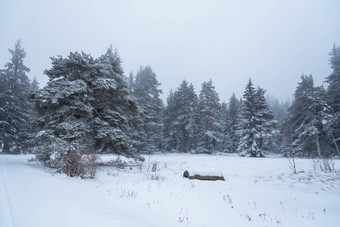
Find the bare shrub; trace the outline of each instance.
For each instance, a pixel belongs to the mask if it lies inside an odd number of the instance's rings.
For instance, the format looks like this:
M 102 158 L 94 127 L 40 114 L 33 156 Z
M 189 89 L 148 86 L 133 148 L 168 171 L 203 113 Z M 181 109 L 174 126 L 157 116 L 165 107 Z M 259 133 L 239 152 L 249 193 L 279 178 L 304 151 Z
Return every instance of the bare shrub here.
M 291 155 L 288 157 L 288 161 L 290 165 L 289 167 L 294 174 L 297 174 L 296 164 L 295 159 L 295 155 Z
M 317 170 L 318 167 L 321 171 L 326 172 L 334 172 L 335 170 L 335 164 L 333 159 L 326 157 L 325 157 L 321 159 L 317 158 L 318 159 L 313 159 L 313 169 L 316 170 Z
M 158 171 L 158 162 L 153 162 L 152 165 L 151 171 L 154 172 Z
M 95 178 L 96 172 L 98 165 L 98 159 L 97 155 L 93 152 L 81 152 L 73 150 L 67 150 L 69 151 L 59 153 L 54 156 L 49 163 L 51 168 L 56 168 L 58 173 L 64 173 L 68 176 L 72 177 L 91 178 Z
M 137 192 L 133 190 L 128 190 L 121 188 L 121 193 L 120 198 L 136 198 L 137 196 Z

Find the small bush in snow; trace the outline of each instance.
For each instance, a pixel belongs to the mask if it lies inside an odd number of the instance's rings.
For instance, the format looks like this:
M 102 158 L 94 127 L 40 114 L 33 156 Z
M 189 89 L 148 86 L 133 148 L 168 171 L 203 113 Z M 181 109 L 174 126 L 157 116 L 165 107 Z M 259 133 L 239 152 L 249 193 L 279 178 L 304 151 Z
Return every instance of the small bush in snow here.
M 152 167 L 151 171 L 154 172 L 158 171 L 158 162 L 154 162 L 152 163 Z
M 96 174 L 98 163 L 98 158 L 96 154 L 92 152 L 83 153 L 75 150 L 69 149 L 69 150 L 52 155 L 49 161 L 43 164 L 49 167 L 56 169 L 58 173 L 64 173 L 68 176 L 73 177 L 90 178 L 94 178 Z
M 326 172 L 334 172 L 335 170 L 335 164 L 333 160 L 334 159 L 328 158 L 321 158 L 323 159 L 316 158 L 318 159 L 313 159 L 313 166 L 314 170 L 317 170 L 319 168 L 321 171 Z

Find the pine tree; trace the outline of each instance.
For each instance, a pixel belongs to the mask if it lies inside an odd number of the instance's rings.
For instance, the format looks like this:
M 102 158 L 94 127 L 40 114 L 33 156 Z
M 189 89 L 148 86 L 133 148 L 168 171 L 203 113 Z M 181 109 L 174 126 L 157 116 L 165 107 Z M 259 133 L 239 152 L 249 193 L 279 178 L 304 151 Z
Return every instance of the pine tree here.
M 233 94 L 229 100 L 229 101 L 226 118 L 224 133 L 224 148 L 225 152 L 232 153 L 236 152 L 237 147 L 239 143 L 239 139 L 237 129 L 237 122 L 239 121 L 240 113 L 240 109 L 241 105 L 239 100 L 236 97 L 234 93 Z
M 39 89 L 39 84 L 37 80 L 37 77 L 34 77 L 30 85 L 30 90 L 33 91 L 38 91 Z
M 167 138 L 166 142 L 167 150 L 172 150 L 182 152 L 189 152 L 195 149 L 197 144 L 196 145 L 197 121 L 197 107 L 198 99 L 194 89 L 193 85 L 184 80 L 181 84 L 179 88 L 174 92 L 170 92 L 170 95 L 168 97 L 168 104 L 165 111 L 164 126 L 165 124 L 165 132 L 164 134 Z
M 330 108 L 324 100 L 324 95 L 322 95 L 322 88 L 315 88 L 312 76 L 302 75 L 300 80 L 303 80 L 299 83 L 294 95 L 294 101 L 289 110 L 290 115 L 289 118 L 293 137 L 293 141 L 292 143 L 294 151 L 297 155 L 308 156 L 320 156 L 325 153 L 327 148 L 326 135 L 326 129 L 331 117 L 330 114 Z
M 220 107 L 219 98 L 214 86 L 213 85 L 211 80 L 208 82 L 203 82 L 199 97 L 199 124 L 198 133 L 200 140 L 198 144 L 197 153 L 210 153 L 215 152 L 221 150 L 222 144 L 222 127 L 220 123 L 221 122 L 220 117 Z
M 242 156 L 258 157 L 262 157 L 263 155 L 261 148 L 262 144 L 261 126 L 261 122 L 259 122 L 257 114 L 257 105 L 256 90 L 253 85 L 250 78 L 249 81 L 244 92 L 243 99 L 241 116 L 240 121 L 238 125 L 238 132 L 240 137 L 240 141 L 237 149 L 238 153 Z
M 326 82 L 328 83 L 327 94 L 327 102 L 332 109 L 332 113 L 333 117 L 330 123 L 329 132 L 331 143 L 334 148 L 340 157 L 340 47 L 335 47 L 335 43 L 332 50 L 330 53 L 330 64 L 333 71 L 331 75 L 326 78 Z
M 30 89 L 29 77 L 25 74 L 30 71 L 29 68 L 24 65 L 24 60 L 26 53 L 21 46 L 21 42 L 19 39 L 15 44 L 15 50 L 9 50 L 12 56 L 11 61 L 5 65 L 5 69 L 1 70 L 0 77 L 0 138 L 3 148 L 3 152 L 8 153 L 14 153 L 25 152 L 25 144 L 28 137 L 30 107 L 28 100 L 28 93 Z
M 123 72 L 120 59 L 117 52 L 113 52 L 111 47 L 106 53 L 97 59 L 93 59 L 89 54 L 75 52 L 70 54 L 67 58 L 60 57 L 52 58 L 52 68 L 44 72 L 50 79 L 47 86 L 37 92 L 34 97 L 35 105 L 38 115 L 35 125 L 36 135 L 32 142 L 37 154 L 37 158 L 49 166 L 58 165 L 65 156 L 70 151 L 86 152 L 93 151 L 97 153 L 115 153 L 130 157 L 139 158 L 132 148 L 128 118 L 129 115 L 137 110 L 136 105 L 129 95 L 127 78 L 123 76 Z
M 260 87 L 258 87 L 255 94 L 256 100 L 256 107 L 255 111 L 256 121 L 259 126 L 260 133 L 261 135 L 259 147 L 263 152 L 266 151 L 268 152 L 279 151 L 279 147 L 277 143 L 278 135 L 278 129 L 277 131 L 278 122 L 274 119 L 274 115 L 269 109 L 265 96 L 265 90 Z
M 128 82 L 129 93 L 132 94 L 133 94 L 134 82 L 134 77 L 132 71 L 131 71 L 129 75 Z
M 163 104 L 160 95 L 162 92 L 159 88 L 160 84 L 157 79 L 155 74 L 152 70 L 150 66 L 142 67 L 142 65 L 137 73 L 133 88 L 136 99 L 141 113 L 140 117 L 142 118 L 142 128 L 145 138 L 141 138 L 145 144 L 143 149 L 145 149 L 144 152 L 148 152 L 159 151 L 161 148 L 163 125 L 162 117 L 163 113 Z
M 163 144 L 164 148 L 168 151 L 175 151 L 177 148 L 178 140 L 176 132 L 176 128 L 175 123 L 176 115 L 175 111 L 176 107 L 175 98 L 175 92 L 171 89 L 167 98 L 167 106 L 165 107 L 164 114 L 163 122 L 164 126 L 163 131 Z

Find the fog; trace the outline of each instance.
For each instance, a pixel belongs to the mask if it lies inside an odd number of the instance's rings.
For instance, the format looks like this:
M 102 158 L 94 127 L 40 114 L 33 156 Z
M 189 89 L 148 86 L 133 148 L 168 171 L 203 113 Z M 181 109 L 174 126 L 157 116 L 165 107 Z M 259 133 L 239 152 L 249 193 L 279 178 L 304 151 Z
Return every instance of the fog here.
M 291 98 L 302 73 L 313 75 L 316 85 L 320 85 L 331 72 L 328 62 L 333 43 L 340 44 L 340 1 L 292 0 L 279 1 L 195 0 L 147 1 L 143 0 L 49 1 L 0 0 L 0 69 L 11 59 L 7 48 L 14 48 L 15 41 L 20 38 L 27 55 L 25 63 L 30 69 L 29 78 L 36 76 L 42 87 L 49 81 L 42 71 L 51 67 L 49 57 L 58 55 L 67 56 L 70 51 L 83 51 L 97 57 L 104 53 L 111 44 L 117 48 L 123 61 L 123 66 L 126 76 L 131 70 L 135 74 L 140 65 L 150 65 L 155 72 L 163 90 L 163 99 L 167 96 L 170 89 L 178 87 L 183 79 L 193 82 L 198 93 L 202 82 L 212 79 L 222 100 L 228 100 L 233 91 L 240 98 L 248 80 L 251 77 L 255 85 L 259 85 L 270 94 L 284 101 Z

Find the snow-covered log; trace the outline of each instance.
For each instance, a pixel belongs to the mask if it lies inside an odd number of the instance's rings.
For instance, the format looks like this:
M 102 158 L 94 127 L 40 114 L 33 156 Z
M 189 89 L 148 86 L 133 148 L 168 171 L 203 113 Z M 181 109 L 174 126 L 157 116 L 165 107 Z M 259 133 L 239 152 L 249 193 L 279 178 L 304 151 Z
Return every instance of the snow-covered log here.
M 213 181 L 222 180 L 220 181 L 225 181 L 225 180 L 222 173 L 217 171 L 208 171 L 202 172 L 204 171 L 196 172 L 198 171 L 193 171 L 192 170 L 191 175 L 188 170 L 184 171 L 183 176 L 184 178 L 193 179 L 202 180 Z

